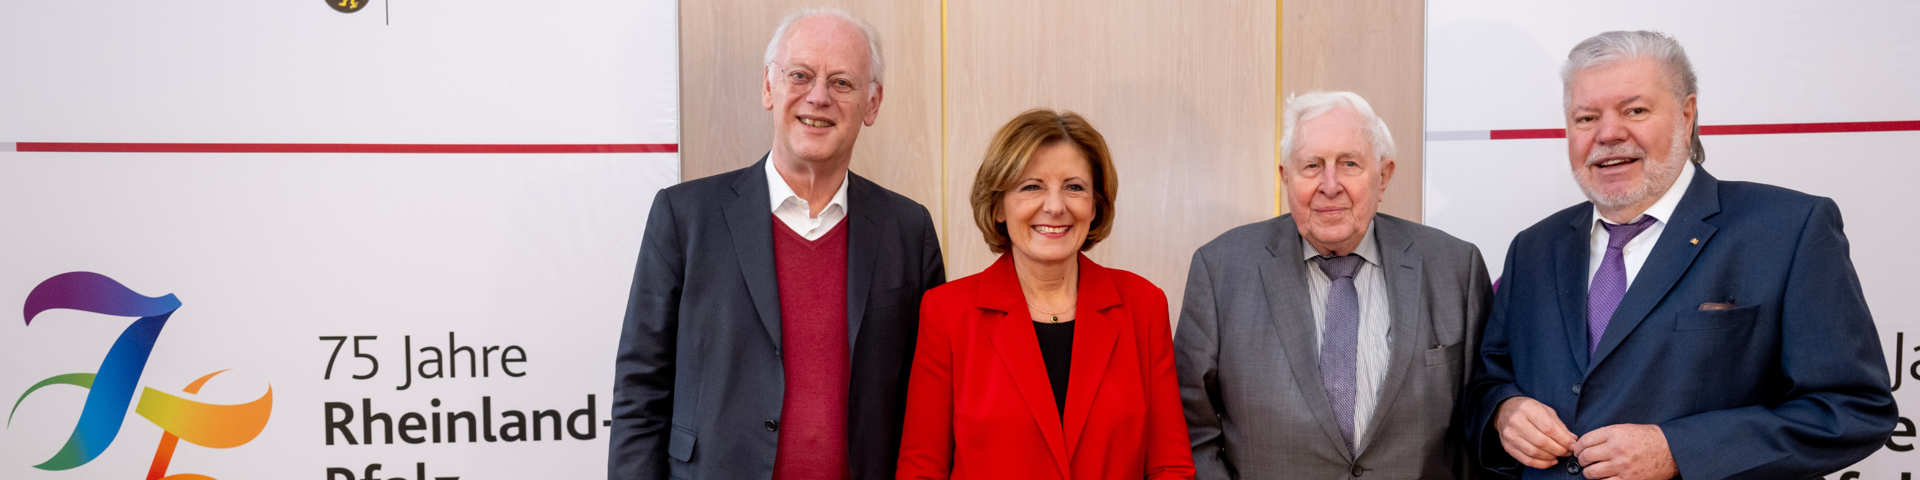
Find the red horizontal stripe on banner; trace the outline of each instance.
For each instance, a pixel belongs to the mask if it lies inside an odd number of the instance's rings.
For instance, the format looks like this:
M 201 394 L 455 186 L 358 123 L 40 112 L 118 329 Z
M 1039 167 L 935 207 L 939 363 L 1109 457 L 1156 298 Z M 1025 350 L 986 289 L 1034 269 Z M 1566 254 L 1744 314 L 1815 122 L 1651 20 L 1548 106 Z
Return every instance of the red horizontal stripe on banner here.
M 1920 130 L 1920 121 L 1887 121 L 1885 122 L 1848 122 L 1826 123 L 1781 124 L 1723 125 L 1701 127 L 1701 135 L 1739 135 L 1764 134 L 1821 133 L 1879 132 L 1896 131 L 1913 131 Z
M 18 152 L 97 152 L 120 153 L 384 153 L 465 154 L 560 154 L 583 153 L 678 153 L 678 144 L 531 144 L 509 145 L 451 144 L 255 144 L 233 143 L 82 143 L 20 142 L 15 145 Z
M 1920 121 L 1884 121 L 1880 122 L 1851 122 L 1776 124 L 1713 125 L 1701 126 L 1701 135 L 1743 135 L 1766 134 L 1833 133 L 1908 131 L 1920 131 Z M 1521 129 L 1517 130 L 1489 130 L 1489 140 L 1524 139 L 1565 138 L 1565 129 Z
M 1516 139 L 1538 139 L 1565 138 L 1565 129 L 1526 129 L 1524 130 L 1493 130 L 1489 132 L 1489 139 L 1493 140 Z

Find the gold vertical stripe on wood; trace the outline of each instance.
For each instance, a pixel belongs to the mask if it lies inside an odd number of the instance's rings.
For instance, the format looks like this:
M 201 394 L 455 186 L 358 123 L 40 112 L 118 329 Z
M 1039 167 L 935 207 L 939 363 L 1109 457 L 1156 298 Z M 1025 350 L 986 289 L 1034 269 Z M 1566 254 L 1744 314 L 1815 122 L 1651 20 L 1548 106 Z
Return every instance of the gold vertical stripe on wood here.
M 948 7 L 947 0 L 940 0 L 940 153 L 940 202 L 946 202 L 949 197 L 949 191 L 952 186 L 949 173 L 949 143 L 950 119 L 948 81 L 950 74 L 948 67 Z M 941 251 L 943 261 L 951 265 L 949 244 L 953 233 L 941 236 Z M 937 226 L 945 223 L 945 217 L 936 215 L 934 221 Z
M 1274 180 L 1274 217 L 1286 213 L 1284 198 L 1284 181 L 1280 174 L 1279 166 L 1283 164 L 1285 153 L 1281 151 L 1280 146 L 1284 127 L 1283 120 L 1284 106 L 1286 98 L 1283 86 L 1285 45 L 1284 40 L 1284 6 L 1285 0 L 1275 0 L 1275 47 L 1274 66 L 1275 70 L 1274 125 L 1273 141 L 1275 154 L 1273 167 L 1270 173 Z

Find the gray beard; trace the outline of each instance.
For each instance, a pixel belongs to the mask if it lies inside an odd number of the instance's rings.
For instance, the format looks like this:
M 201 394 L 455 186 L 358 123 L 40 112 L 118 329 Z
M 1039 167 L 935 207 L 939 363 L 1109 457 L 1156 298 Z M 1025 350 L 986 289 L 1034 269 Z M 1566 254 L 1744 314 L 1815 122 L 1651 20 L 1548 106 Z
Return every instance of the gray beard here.
M 1646 155 L 1638 146 L 1599 147 L 1591 152 L 1586 164 L 1574 171 L 1575 180 L 1587 198 L 1597 206 L 1610 209 L 1625 207 L 1662 194 L 1676 180 L 1689 156 L 1689 132 L 1683 123 L 1681 128 L 1676 128 L 1670 149 L 1665 156 L 1657 159 Z M 1646 171 L 1641 184 L 1625 191 L 1610 195 L 1601 192 L 1595 188 L 1592 173 L 1586 166 L 1599 158 L 1623 154 L 1644 158 Z

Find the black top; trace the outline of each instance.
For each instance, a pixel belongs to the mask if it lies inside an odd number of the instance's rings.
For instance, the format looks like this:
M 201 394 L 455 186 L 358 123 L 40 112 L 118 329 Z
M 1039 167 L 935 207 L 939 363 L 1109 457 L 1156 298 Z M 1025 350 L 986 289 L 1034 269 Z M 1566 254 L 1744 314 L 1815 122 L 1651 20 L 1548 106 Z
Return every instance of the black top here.
M 1064 423 L 1064 408 L 1069 376 L 1073 341 L 1074 322 L 1056 323 L 1044 323 L 1035 321 L 1034 326 L 1040 349 L 1046 368 L 1058 410 Z

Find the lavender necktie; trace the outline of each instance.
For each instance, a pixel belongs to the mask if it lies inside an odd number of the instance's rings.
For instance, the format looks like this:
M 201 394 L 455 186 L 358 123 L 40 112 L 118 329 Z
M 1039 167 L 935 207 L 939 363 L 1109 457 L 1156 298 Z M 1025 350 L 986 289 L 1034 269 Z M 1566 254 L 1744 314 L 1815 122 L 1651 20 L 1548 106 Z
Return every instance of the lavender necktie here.
M 1352 254 L 1336 257 L 1316 256 L 1318 265 L 1331 281 L 1325 308 L 1325 325 L 1319 359 L 1319 365 L 1324 386 L 1343 437 L 1350 450 L 1354 447 L 1354 414 L 1356 383 L 1357 330 L 1360 316 L 1357 292 L 1353 278 L 1363 261 L 1361 257 Z
M 1612 317 L 1629 286 L 1624 266 L 1623 246 L 1656 222 L 1656 218 L 1644 214 L 1639 221 L 1618 225 L 1602 222 L 1609 235 L 1607 248 L 1599 268 L 1592 280 L 1589 290 L 1587 323 L 1589 331 L 1588 345 L 1589 355 L 1593 355 Z

